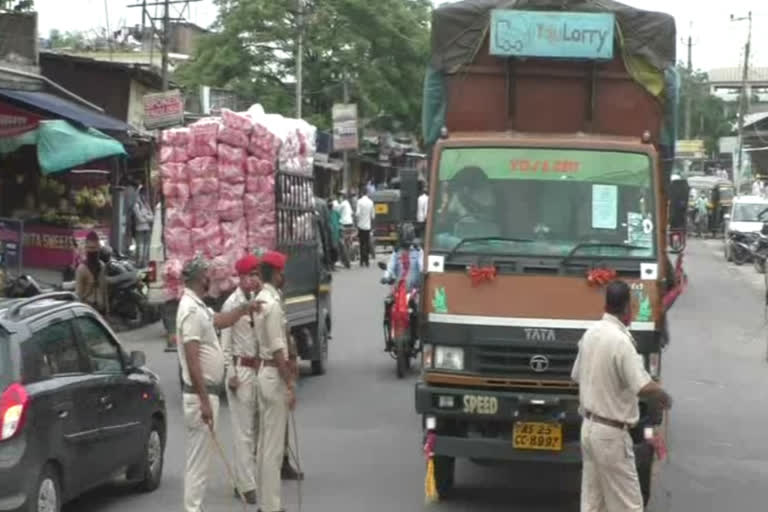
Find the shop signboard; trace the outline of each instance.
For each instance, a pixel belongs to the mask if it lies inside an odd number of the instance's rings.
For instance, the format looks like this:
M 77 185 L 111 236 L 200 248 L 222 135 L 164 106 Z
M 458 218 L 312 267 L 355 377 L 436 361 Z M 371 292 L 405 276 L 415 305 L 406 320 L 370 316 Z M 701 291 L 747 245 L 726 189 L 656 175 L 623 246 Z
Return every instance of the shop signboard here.
M 165 91 L 167 92 L 148 94 L 143 96 L 144 117 L 144 125 L 146 129 L 150 130 L 170 127 L 182 124 L 184 117 L 184 100 L 179 90 Z
M 111 230 L 105 227 L 85 228 L 69 228 L 38 224 L 26 224 L 23 235 L 24 259 L 24 264 L 29 267 L 38 268 L 63 268 L 74 263 L 76 255 L 84 246 L 86 236 L 92 229 L 100 235 L 101 240 L 108 242 Z
M 357 150 L 359 145 L 358 136 L 357 104 L 334 104 L 332 108 L 333 132 L 333 151 Z
M 38 124 L 42 117 L 14 106 L 8 103 L 0 101 L 0 138 L 13 137 L 37 128 Z
M 491 14 L 490 33 L 490 53 L 497 56 L 573 58 L 588 59 L 613 59 L 615 18 L 613 13 L 529 11 L 506 9 L 494 9 Z
M 22 242 L 24 238 L 24 225 L 23 220 L 7 218 L 0 218 L 0 265 L 7 269 L 16 268 L 16 274 L 21 275 L 23 267 L 23 246 Z

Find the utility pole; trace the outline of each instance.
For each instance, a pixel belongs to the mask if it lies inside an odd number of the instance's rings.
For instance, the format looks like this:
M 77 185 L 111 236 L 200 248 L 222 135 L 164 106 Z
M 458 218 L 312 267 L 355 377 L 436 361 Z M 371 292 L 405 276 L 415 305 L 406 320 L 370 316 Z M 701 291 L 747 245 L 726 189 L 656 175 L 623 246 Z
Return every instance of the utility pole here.
M 169 10 L 170 10 L 169 0 L 164 0 L 163 28 L 162 47 L 161 67 L 162 87 L 162 91 L 168 91 L 168 68 L 169 64 L 168 59 L 170 37 L 169 36 L 170 21 L 169 18 L 170 14 Z
M 169 73 L 170 24 L 171 21 L 184 21 L 184 15 L 187 11 L 190 3 L 203 1 L 201 0 L 158 0 L 150 2 L 146 0 L 142 0 L 141 3 L 128 5 L 128 8 L 142 8 L 142 33 L 145 26 L 145 20 L 149 20 L 152 29 L 152 33 L 150 39 L 150 58 L 154 47 L 154 37 L 159 31 L 154 23 L 157 21 L 162 21 L 162 31 L 160 36 L 162 56 L 161 65 L 162 91 L 168 91 Z M 148 7 L 163 6 L 163 16 L 159 18 L 153 15 L 149 12 Z M 182 8 L 176 7 L 177 12 L 179 13 L 177 17 L 170 18 L 170 5 L 181 5 Z M 150 59 L 150 67 L 154 63 Z
M 297 39 L 296 62 L 296 101 L 296 117 L 301 120 L 302 117 L 303 89 L 303 47 L 304 31 L 303 8 L 303 0 L 297 0 L 298 5 L 297 16 L 298 32 Z
M 693 79 L 692 54 L 692 44 L 693 46 L 692 37 L 690 31 L 692 28 L 692 23 L 689 29 L 689 35 L 687 39 L 687 69 L 689 77 L 689 87 L 686 96 L 684 137 L 687 141 L 691 139 L 691 123 L 693 99 L 692 99 L 694 86 Z
M 350 173 L 348 155 L 348 150 L 343 150 L 343 188 L 348 194 L 350 190 Z M 344 69 L 343 74 L 343 102 L 345 105 L 349 103 L 349 92 L 346 69 Z
M 738 163 L 734 170 L 734 182 L 737 194 L 739 193 L 742 178 L 743 154 L 743 146 L 744 148 L 743 136 L 745 117 L 747 113 L 749 98 L 748 90 L 747 92 L 750 53 L 751 45 L 752 19 L 751 10 L 746 17 L 736 18 L 731 14 L 731 21 L 748 21 L 748 33 L 744 53 L 744 61 L 742 73 L 741 92 L 739 102 L 738 130 L 737 135 L 737 161 Z

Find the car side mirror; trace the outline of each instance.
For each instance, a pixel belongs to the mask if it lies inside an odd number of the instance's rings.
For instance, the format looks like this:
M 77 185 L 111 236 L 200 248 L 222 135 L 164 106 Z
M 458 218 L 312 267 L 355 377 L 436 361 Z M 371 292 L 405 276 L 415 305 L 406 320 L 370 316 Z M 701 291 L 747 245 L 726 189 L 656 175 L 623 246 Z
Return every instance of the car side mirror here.
M 762 227 L 761 230 L 761 234 L 768 236 L 768 222 L 764 222 Z
M 378 268 L 382 270 L 386 270 L 387 269 L 387 265 L 383 262 L 382 261 L 378 261 L 377 264 Z
M 142 351 L 132 351 L 130 354 L 130 368 L 140 368 L 146 366 L 146 354 Z

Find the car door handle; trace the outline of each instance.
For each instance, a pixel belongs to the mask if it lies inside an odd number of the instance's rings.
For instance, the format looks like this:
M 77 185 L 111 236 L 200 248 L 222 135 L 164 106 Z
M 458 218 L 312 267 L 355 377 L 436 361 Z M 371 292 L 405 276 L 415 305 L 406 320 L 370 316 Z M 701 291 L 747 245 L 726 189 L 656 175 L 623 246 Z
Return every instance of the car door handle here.
M 101 396 L 99 400 L 100 405 L 104 407 L 104 409 L 109 410 L 111 410 L 114 406 L 114 405 L 111 400 L 111 397 L 107 396 Z
M 64 409 L 58 411 L 58 418 L 62 419 L 66 419 L 69 415 L 69 410 L 65 409 Z

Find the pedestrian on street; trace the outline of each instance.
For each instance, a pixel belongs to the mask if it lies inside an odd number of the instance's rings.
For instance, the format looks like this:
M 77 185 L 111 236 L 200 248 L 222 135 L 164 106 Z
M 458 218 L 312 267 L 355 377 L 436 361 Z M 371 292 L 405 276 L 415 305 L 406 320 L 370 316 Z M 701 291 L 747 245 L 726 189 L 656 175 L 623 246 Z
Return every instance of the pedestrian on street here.
M 417 201 L 416 230 L 416 237 L 420 239 L 423 244 L 423 240 L 428 211 L 429 197 L 426 191 L 425 183 L 419 182 L 420 194 Z
M 256 445 L 258 437 L 258 389 L 257 374 L 260 364 L 258 356 L 257 327 L 258 318 L 252 313 L 242 317 L 231 327 L 222 331 L 221 341 L 227 368 L 227 395 L 233 432 L 234 454 L 235 493 L 249 504 L 257 504 L 257 492 L 255 471 L 257 458 Z M 260 269 L 260 260 L 254 255 L 249 254 L 236 262 L 235 269 L 239 277 L 239 285 L 223 305 L 222 311 L 230 312 L 250 303 L 261 290 Z
M 343 228 L 353 228 L 354 221 L 353 216 L 353 212 L 351 204 L 349 198 L 344 196 L 342 192 L 339 199 L 339 208 L 340 220 Z
M 628 328 L 632 317 L 629 285 L 622 281 L 613 281 L 606 288 L 605 313 L 600 321 L 586 331 L 579 343 L 579 350 L 572 372 L 572 378 L 579 386 L 580 412 L 583 418 L 581 433 L 582 468 L 581 512 L 643 512 L 644 506 L 636 467 L 632 440 L 628 432 L 639 420 L 638 396 L 648 398 L 658 406 L 668 409 L 671 405 L 671 398 L 650 376 L 645 369 L 642 358 L 636 350 L 636 344 Z
M 285 454 L 286 438 L 289 410 L 293 409 L 296 401 L 295 390 L 295 372 L 290 361 L 289 341 L 287 337 L 287 321 L 283 307 L 280 291 L 284 283 L 284 272 L 287 256 L 275 251 L 269 251 L 262 256 L 261 273 L 264 284 L 262 290 L 257 297 L 257 301 L 263 301 L 263 314 L 259 332 L 259 343 L 262 365 L 258 375 L 260 422 L 258 448 L 258 465 L 260 504 L 262 512 L 282 512 L 281 489 L 281 467 Z
M 697 233 L 698 237 L 702 237 L 707 228 L 708 214 L 708 204 L 707 200 L 704 195 L 705 194 L 700 194 L 697 198 L 695 203 L 696 211 L 696 223 Z
M 185 288 L 179 304 L 176 321 L 180 349 L 178 353 L 182 372 L 182 394 L 184 421 L 186 432 L 186 463 L 184 479 L 184 512 L 202 512 L 202 504 L 206 490 L 209 464 L 214 445 L 215 428 L 218 423 L 219 395 L 223 392 L 225 373 L 225 356 L 216 333 L 217 329 L 230 328 L 246 314 L 259 312 L 258 302 L 244 303 L 231 311 L 215 314 L 202 300 L 207 293 L 210 283 L 207 274 L 209 264 L 202 256 L 198 255 L 185 264 L 182 271 Z
M 134 224 L 135 228 L 136 254 L 137 265 L 141 268 L 147 267 L 149 259 L 152 226 L 154 219 L 154 215 L 146 197 L 146 190 L 141 186 L 139 186 L 133 209 Z
M 357 203 L 356 216 L 357 220 L 358 236 L 360 247 L 361 266 L 370 267 L 369 261 L 371 254 L 371 234 L 372 224 L 375 217 L 375 213 L 373 201 L 368 196 L 367 191 L 364 191 L 362 196 Z

